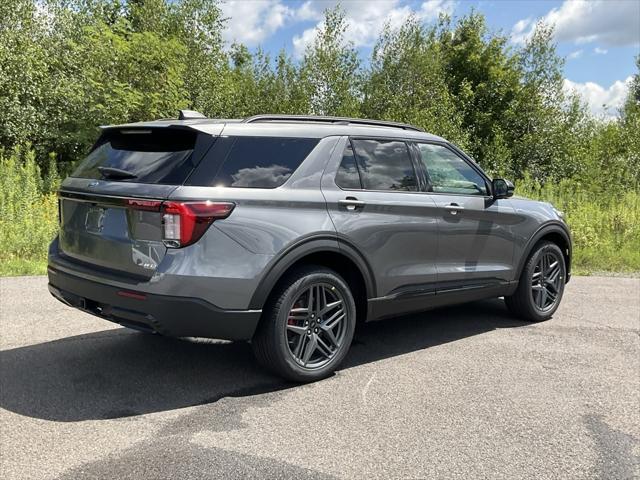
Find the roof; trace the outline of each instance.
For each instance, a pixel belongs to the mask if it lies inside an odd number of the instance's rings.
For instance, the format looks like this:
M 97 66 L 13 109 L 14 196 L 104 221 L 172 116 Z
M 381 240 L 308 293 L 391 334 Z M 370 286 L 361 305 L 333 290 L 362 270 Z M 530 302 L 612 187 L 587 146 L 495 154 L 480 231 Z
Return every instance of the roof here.
M 281 115 L 258 115 L 244 119 L 212 119 L 208 118 L 162 119 L 151 121 L 117 125 L 102 126 L 101 128 L 160 128 L 175 127 L 190 128 L 213 135 L 256 136 L 267 136 L 284 135 L 292 137 L 323 138 L 328 136 L 343 135 L 381 136 L 395 138 L 410 138 L 418 140 L 444 140 L 439 137 L 425 132 L 418 128 L 411 125 L 393 122 L 344 117 Z

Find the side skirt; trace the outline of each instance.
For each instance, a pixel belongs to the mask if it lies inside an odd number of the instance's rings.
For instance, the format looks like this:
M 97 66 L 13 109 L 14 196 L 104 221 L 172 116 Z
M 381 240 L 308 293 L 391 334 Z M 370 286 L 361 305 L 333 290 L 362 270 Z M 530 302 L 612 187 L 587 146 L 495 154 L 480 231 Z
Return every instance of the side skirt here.
M 518 281 L 485 284 L 457 286 L 448 286 L 442 285 L 437 287 L 406 290 L 383 297 L 368 299 L 368 308 L 367 321 L 373 321 L 406 314 L 428 310 L 440 307 L 464 303 L 484 299 L 511 295 L 517 287 Z

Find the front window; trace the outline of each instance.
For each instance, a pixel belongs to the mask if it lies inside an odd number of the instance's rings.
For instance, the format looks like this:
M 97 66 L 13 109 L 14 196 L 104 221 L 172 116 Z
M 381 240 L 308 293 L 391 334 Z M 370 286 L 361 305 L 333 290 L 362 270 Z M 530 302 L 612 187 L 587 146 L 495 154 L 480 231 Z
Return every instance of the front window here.
M 438 193 L 465 194 L 466 195 L 487 195 L 487 188 L 486 183 L 483 177 L 463 159 L 449 149 L 440 145 L 420 143 L 418 145 L 421 155 L 421 159 L 428 176 L 431 191 Z

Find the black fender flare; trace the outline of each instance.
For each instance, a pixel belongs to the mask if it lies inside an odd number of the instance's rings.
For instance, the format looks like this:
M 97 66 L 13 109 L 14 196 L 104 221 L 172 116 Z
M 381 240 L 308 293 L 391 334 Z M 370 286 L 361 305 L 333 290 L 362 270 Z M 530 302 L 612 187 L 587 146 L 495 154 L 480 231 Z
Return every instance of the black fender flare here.
M 551 233 L 558 234 L 563 237 L 567 245 L 567 257 L 568 259 L 566 267 L 567 271 L 567 282 L 569 282 L 571 270 L 572 248 L 572 242 L 570 233 L 567 226 L 563 223 L 558 221 L 551 221 L 540 226 L 527 242 L 523 250 L 523 254 L 520 259 L 518 264 L 516 280 L 519 280 L 522 273 L 523 268 L 533 249 L 540 239 Z
M 262 309 L 266 302 L 273 288 L 291 266 L 304 257 L 314 253 L 327 252 L 338 253 L 350 259 L 358 268 L 364 280 L 367 299 L 375 297 L 375 278 L 371 268 L 366 260 L 357 250 L 344 240 L 337 238 L 334 234 L 304 238 L 293 244 L 271 260 L 266 268 L 266 272 L 261 278 L 249 304 L 249 309 Z

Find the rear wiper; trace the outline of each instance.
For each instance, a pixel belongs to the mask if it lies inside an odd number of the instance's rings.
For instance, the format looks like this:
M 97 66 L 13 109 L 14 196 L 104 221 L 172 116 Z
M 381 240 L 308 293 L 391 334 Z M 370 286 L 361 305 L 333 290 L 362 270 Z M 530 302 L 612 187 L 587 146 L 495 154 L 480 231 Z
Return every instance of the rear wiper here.
M 111 178 L 130 179 L 138 177 L 131 172 L 122 169 L 111 167 L 106 167 L 98 167 L 99 171 L 104 178 Z

